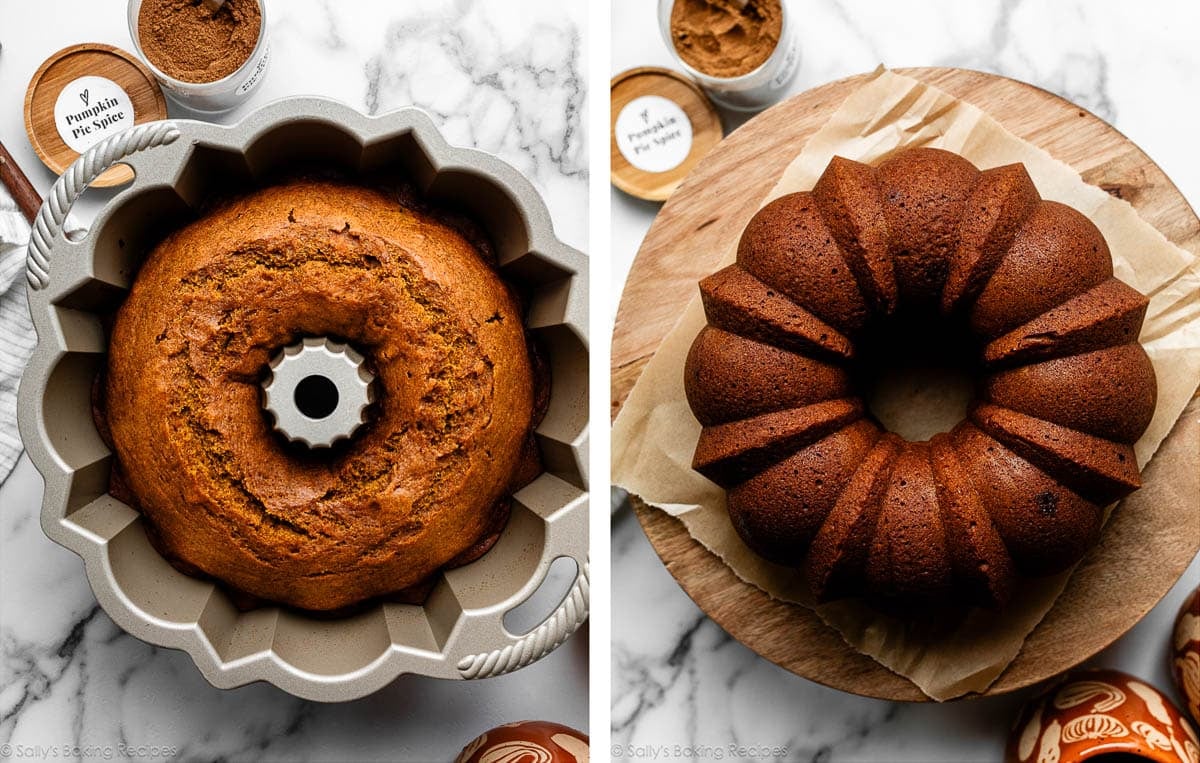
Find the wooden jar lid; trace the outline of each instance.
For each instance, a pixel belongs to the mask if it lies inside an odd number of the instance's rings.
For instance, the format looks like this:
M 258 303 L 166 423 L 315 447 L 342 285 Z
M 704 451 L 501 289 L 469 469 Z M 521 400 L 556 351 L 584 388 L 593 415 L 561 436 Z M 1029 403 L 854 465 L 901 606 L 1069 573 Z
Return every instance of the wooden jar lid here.
M 679 73 L 659 67 L 639 67 L 619 74 L 611 80 L 611 141 L 612 183 L 621 190 L 639 198 L 654 201 L 665 201 L 700 159 L 723 139 L 723 130 L 718 112 L 698 85 Z
M 36 153 L 51 171 L 61 174 L 85 150 L 102 139 L 137 124 L 167 118 L 167 106 L 164 96 L 153 74 L 134 55 L 113 46 L 97 43 L 85 43 L 64 48 L 48 58 L 35 73 L 27 89 L 24 104 L 24 117 L 27 134 Z M 116 165 L 103 173 L 91 184 L 102 188 L 122 184 L 133 180 L 133 171 L 125 165 Z

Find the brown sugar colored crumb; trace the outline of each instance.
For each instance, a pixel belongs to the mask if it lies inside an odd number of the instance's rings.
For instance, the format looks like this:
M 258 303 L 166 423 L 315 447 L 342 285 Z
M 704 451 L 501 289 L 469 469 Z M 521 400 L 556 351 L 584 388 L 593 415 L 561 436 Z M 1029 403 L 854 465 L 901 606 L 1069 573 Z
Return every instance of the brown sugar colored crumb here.
M 261 23 L 261 10 L 256 0 L 228 0 L 214 15 L 196 0 L 144 0 L 138 12 L 138 39 L 144 55 L 154 66 L 174 79 L 194 83 L 213 82 L 232 74 L 250 57 L 258 40 Z
M 473 225 L 397 193 L 325 180 L 296 179 L 229 200 L 171 234 L 147 255 L 112 325 L 100 412 L 130 504 L 143 514 L 159 552 L 185 574 L 217 579 L 239 595 L 238 606 L 252 606 L 254 599 L 328 613 L 380 597 L 422 600 L 432 576 L 481 556 L 499 536 L 509 516 L 510 496 L 541 473 L 533 431 L 544 409 L 539 368 L 545 368 L 530 349 L 518 296 L 501 279 L 492 262 L 493 252 Z M 262 411 L 260 379 L 272 356 L 302 336 L 336 336 L 360 350 L 377 376 L 377 404 L 352 440 L 326 452 L 300 452 L 283 441 Z
M 684 61 L 698 71 L 714 77 L 729 78 L 740 76 L 755 70 L 767 60 L 778 44 L 782 29 L 782 9 L 780 0 L 676 0 L 671 10 L 670 33 L 675 49 Z

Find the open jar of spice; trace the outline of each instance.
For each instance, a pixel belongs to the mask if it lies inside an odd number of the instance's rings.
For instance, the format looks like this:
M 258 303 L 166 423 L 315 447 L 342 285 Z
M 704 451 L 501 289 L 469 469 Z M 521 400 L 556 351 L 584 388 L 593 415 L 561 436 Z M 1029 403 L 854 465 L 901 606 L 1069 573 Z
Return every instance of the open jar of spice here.
M 245 102 L 262 81 L 269 63 L 270 48 L 266 33 L 266 15 L 263 0 L 226 0 L 213 10 L 214 3 L 197 0 L 128 0 L 128 22 L 131 36 L 137 52 L 158 79 L 168 96 L 184 107 L 199 112 L 215 113 L 227 111 Z
M 683 69 L 700 84 L 717 104 L 734 110 L 751 111 L 762 109 L 778 101 L 795 74 L 799 57 L 787 0 L 659 0 L 658 9 L 659 25 L 666 45 Z

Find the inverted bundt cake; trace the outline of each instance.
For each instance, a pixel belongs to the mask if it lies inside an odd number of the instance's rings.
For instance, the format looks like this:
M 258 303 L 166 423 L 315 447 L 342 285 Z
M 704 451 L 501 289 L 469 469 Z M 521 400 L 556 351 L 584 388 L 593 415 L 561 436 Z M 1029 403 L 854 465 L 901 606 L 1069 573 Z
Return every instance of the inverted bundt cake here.
M 423 584 L 442 567 L 478 557 L 498 535 L 507 517 L 509 495 L 538 473 L 537 452 L 531 436 L 542 400 L 517 300 L 499 277 L 475 233 L 434 211 L 377 190 L 334 182 L 299 180 L 267 188 L 224 204 L 168 237 L 147 257 L 115 319 L 99 411 L 115 453 L 120 492 L 145 515 L 153 542 L 168 559 L 187 572 L 215 578 L 237 593 L 310 610 L 333 610 Z M 362 353 L 375 376 L 376 396 L 368 422 L 337 448 L 309 450 L 280 436 L 264 409 L 261 386 L 273 356 L 307 337 L 330 337 Z
M 1116 278 L 1105 238 L 1086 217 L 1065 205 L 1041 199 L 1022 164 L 980 171 L 959 155 L 930 148 L 897 153 L 876 167 L 835 157 L 811 191 L 788 194 L 763 207 L 745 227 L 734 264 L 700 282 L 708 324 L 695 339 L 685 365 L 685 389 L 692 411 L 703 426 L 692 466 L 726 489 L 731 521 L 748 547 L 769 560 L 801 569 L 819 601 L 852 596 L 890 603 L 954 603 L 997 608 L 1006 602 L 1019 576 L 1040 576 L 1069 568 L 1098 539 L 1104 507 L 1140 486 L 1133 445 L 1147 427 L 1157 402 L 1154 372 L 1138 338 L 1148 300 Z M 976 397 L 961 424 L 924 442 L 907 441 L 874 421 L 861 396 L 860 341 L 873 328 L 918 313 L 968 329 L 980 369 Z

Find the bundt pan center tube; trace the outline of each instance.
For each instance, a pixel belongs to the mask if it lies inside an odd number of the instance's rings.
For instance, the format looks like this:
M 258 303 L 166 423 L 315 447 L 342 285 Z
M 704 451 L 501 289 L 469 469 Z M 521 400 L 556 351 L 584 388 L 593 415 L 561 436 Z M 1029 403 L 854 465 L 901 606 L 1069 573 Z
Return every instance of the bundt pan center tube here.
M 586 619 L 588 606 L 586 258 L 556 239 L 546 208 L 529 182 L 494 156 L 447 145 L 425 114 L 410 108 L 372 119 L 336 102 L 303 97 L 272 103 L 231 127 L 186 121 L 149 123 L 110 138 L 85 153 L 56 183 L 35 224 L 28 260 L 29 296 L 39 341 L 21 382 L 19 422 L 23 441 L 46 483 L 41 518 L 47 536 L 81 556 L 98 602 L 123 629 L 148 642 L 187 651 L 210 683 L 226 689 L 262 679 L 308 700 L 345 701 L 374 692 L 404 672 L 458 680 L 499 675 L 540 659 L 566 640 Z M 519 293 L 526 332 L 551 383 L 532 432 L 542 467 L 511 495 L 511 514 L 488 552 L 435 574 L 421 604 L 386 596 L 343 609 L 329 596 L 312 599 L 333 612 L 319 615 L 258 600 L 247 603 L 236 589 L 180 571 L 156 550 L 146 518 L 122 498 L 111 473 L 120 465 L 93 415 L 108 361 L 109 329 L 143 262 L 158 243 L 208 211 L 214 199 L 240 198 L 253 189 L 273 189 L 310 173 L 324 179 L 316 209 L 337 211 L 328 191 L 343 182 L 358 214 L 387 202 L 379 191 L 350 189 L 356 178 L 375 188 L 382 179 L 400 180 L 425 203 L 470 219 L 490 243 L 499 277 Z M 341 332 L 310 336 L 301 327 L 262 358 L 262 372 L 237 382 L 261 429 L 300 459 L 352 453 L 364 436 L 382 427 L 374 412 L 392 392 L 380 366 Z M 61 229 L 72 204 L 94 178 L 117 161 L 130 165 L 136 178 L 104 207 L 85 237 L 69 240 Z M 556 558 L 572 558 L 577 576 L 563 600 L 538 627 L 519 635 L 505 627 L 504 616 L 539 589 Z M 346 233 L 339 223 L 321 236 Z M 301 221 L 304 209 L 280 218 Z M 173 476 L 139 474 L 152 482 Z M 313 382 L 333 388 L 313 392 Z M 447 426 L 458 419 L 446 409 Z
M 1141 486 L 1133 446 L 1152 419 L 1157 391 L 1153 368 L 1138 339 L 1148 300 L 1113 276 L 1113 262 L 1103 235 L 1087 217 L 1066 205 L 1041 199 L 1022 164 L 979 170 L 956 153 L 919 147 L 898 152 L 875 167 L 835 156 L 811 191 L 784 195 L 760 209 L 742 232 L 735 263 L 699 283 L 707 324 L 695 339 L 684 368 L 687 401 L 702 427 L 692 466 L 726 490 L 731 522 L 748 547 L 771 561 L 801 570 L 818 601 L 859 597 L 887 608 L 1004 607 L 1019 578 L 1053 574 L 1073 566 L 1099 538 L 1105 507 Z M 870 414 L 862 398 L 864 336 L 915 316 L 962 331 L 977 360 L 977 391 L 963 422 L 925 441 L 912 442 L 884 429 Z

